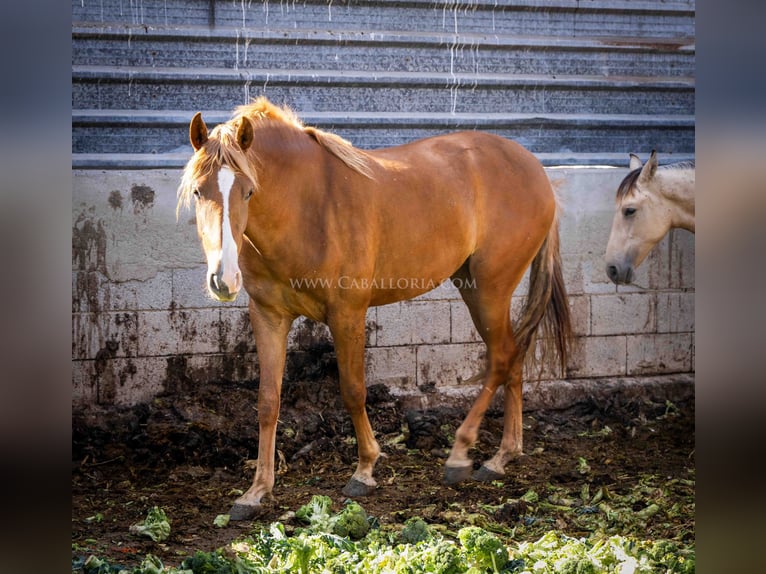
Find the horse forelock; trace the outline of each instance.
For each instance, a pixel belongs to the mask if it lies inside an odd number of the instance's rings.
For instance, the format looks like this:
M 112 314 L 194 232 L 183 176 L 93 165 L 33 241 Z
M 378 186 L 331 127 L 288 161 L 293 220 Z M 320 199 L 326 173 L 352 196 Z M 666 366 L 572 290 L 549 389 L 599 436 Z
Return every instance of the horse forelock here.
M 624 178 L 617 189 L 616 200 L 619 203 L 624 199 L 631 196 L 635 193 L 635 185 L 641 172 L 641 168 L 638 168 L 629 172 Z
M 194 154 L 185 167 L 178 190 L 177 216 L 182 206 L 189 208 L 195 187 L 200 179 L 207 177 L 226 166 L 250 179 L 254 187 L 258 187 L 254 171 L 246 155 L 240 148 L 236 141 L 236 128 L 231 121 L 214 127 L 208 139 L 202 147 Z

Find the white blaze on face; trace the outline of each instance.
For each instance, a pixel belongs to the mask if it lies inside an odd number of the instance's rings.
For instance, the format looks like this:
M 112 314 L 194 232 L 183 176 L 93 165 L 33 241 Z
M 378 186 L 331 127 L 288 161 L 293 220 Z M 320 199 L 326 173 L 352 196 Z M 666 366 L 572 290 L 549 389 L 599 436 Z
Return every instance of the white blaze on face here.
M 238 264 L 238 256 L 237 247 L 232 232 L 230 220 L 230 196 L 235 177 L 233 173 L 228 167 L 224 167 L 219 170 L 218 179 L 219 190 L 223 197 L 221 251 L 209 259 L 209 273 L 214 274 L 220 270 L 222 272 L 221 281 L 228 289 L 230 293 L 236 293 L 241 288 L 241 276 Z

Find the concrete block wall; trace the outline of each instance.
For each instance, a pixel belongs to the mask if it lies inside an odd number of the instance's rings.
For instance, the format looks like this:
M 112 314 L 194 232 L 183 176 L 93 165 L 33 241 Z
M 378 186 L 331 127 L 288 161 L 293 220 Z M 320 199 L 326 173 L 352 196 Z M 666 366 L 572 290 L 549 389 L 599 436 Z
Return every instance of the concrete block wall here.
M 201 382 L 218 380 L 243 381 L 258 378 L 258 362 L 247 314 L 246 295 L 227 305 L 212 301 L 204 291 L 205 260 L 196 235 L 193 212 L 182 212 L 176 222 L 176 194 L 180 169 L 154 170 L 74 170 L 73 204 L 72 313 L 73 404 L 79 408 L 100 404 L 128 405 L 146 401 L 162 392 L 179 392 Z M 566 375 L 566 380 L 694 372 L 694 236 L 686 231 L 670 232 L 639 270 L 635 286 L 617 288 L 605 278 L 603 257 L 612 217 L 614 192 L 626 168 L 548 168 L 549 178 L 558 182 L 564 209 L 561 225 L 562 258 L 577 337 Z M 452 396 L 475 391 L 475 385 L 461 383 L 480 371 L 485 352 L 455 287 L 445 284 L 415 300 L 369 309 L 367 321 L 366 375 L 368 384 L 385 382 L 394 394 L 423 397 Z M 288 377 L 309 377 L 318 363 L 333 363 L 328 328 L 299 318 L 289 337 Z M 519 310 L 527 284 L 523 282 L 514 299 L 514 310 Z

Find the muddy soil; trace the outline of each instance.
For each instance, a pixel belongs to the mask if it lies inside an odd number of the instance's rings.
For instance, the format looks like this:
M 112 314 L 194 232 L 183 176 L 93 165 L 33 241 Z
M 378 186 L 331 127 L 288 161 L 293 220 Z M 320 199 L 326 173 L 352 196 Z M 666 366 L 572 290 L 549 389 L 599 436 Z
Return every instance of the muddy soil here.
M 341 490 L 355 468 L 356 446 L 350 420 L 340 404 L 336 382 L 330 380 L 285 383 L 277 441 L 279 469 L 273 499 L 254 522 L 238 522 L 219 529 L 213 522 L 251 482 L 257 450 L 257 384 L 211 383 L 131 409 L 103 408 L 73 415 L 72 520 L 73 560 L 96 554 L 112 563 L 136 566 L 148 552 L 160 557 L 166 565 L 177 565 L 196 550 L 211 551 L 278 519 L 290 526 L 289 514 L 316 494 L 329 494 L 338 509 L 344 500 Z M 526 456 L 508 465 L 504 479 L 491 484 L 468 482 L 454 487 L 442 486 L 443 464 L 455 432 L 469 407 L 416 411 L 408 410 L 381 385 L 369 389 L 368 414 L 385 455 L 376 466 L 377 492 L 359 502 L 385 526 L 394 526 L 415 515 L 456 529 L 462 517 L 485 513 L 494 521 L 512 527 L 523 518 L 523 511 L 503 503 L 532 489 L 542 493 L 561 484 L 577 491 L 586 482 L 592 490 L 603 485 L 613 492 L 629 491 L 646 474 L 681 480 L 694 479 L 694 399 L 673 405 L 645 398 L 619 403 L 589 399 L 565 410 L 524 412 L 524 440 Z M 147 510 L 156 505 L 165 509 L 172 523 L 171 537 L 160 544 L 132 535 L 129 527 L 145 518 Z M 477 464 L 494 453 L 502 433 L 502 412 L 489 410 L 473 455 Z M 673 538 L 682 528 L 693 540 L 693 523 L 680 525 L 666 519 L 648 527 L 647 536 Z M 581 457 L 592 469 L 585 475 L 577 469 Z M 568 529 L 570 535 L 588 535 Z

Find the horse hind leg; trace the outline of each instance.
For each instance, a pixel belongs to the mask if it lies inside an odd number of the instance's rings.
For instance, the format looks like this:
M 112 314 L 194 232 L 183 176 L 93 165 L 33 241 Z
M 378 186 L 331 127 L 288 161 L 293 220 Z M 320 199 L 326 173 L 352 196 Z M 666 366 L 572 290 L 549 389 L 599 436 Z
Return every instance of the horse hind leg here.
M 455 484 L 471 477 L 473 470 L 473 463 L 468 454 L 469 449 L 476 443 L 481 422 L 498 388 L 506 383 L 513 367 L 517 361 L 518 351 L 514 338 L 510 320 L 510 299 L 512 290 L 494 295 L 482 292 L 477 283 L 472 280 L 468 287 L 460 289 L 461 294 L 469 309 L 475 325 L 487 347 L 488 359 L 486 376 L 481 390 L 464 420 L 456 432 L 454 444 L 445 465 L 444 480 L 446 484 Z M 514 287 L 518 281 L 511 281 L 510 285 Z
M 523 357 L 508 326 L 510 331 L 496 343 L 493 338 L 488 344 L 488 368 L 485 381 L 481 391 L 463 422 L 456 432 L 455 442 L 445 466 L 445 483 L 454 484 L 470 478 L 481 481 L 487 482 L 501 478 L 505 473 L 504 468 L 510 461 L 523 455 L 522 422 L 522 375 Z M 504 426 L 501 444 L 496 454 L 490 459 L 484 462 L 477 471 L 473 472 L 473 462 L 468 456 L 468 451 L 476 442 L 480 425 L 492 399 L 500 385 L 504 386 Z
M 502 478 L 505 474 L 505 467 L 510 461 L 523 456 L 522 397 L 522 374 L 524 358 L 522 353 L 518 353 L 511 369 L 510 375 L 504 386 L 504 427 L 500 447 L 494 456 L 490 459 L 485 461 L 477 471 L 473 473 L 472 478 L 479 481 L 488 482 Z

